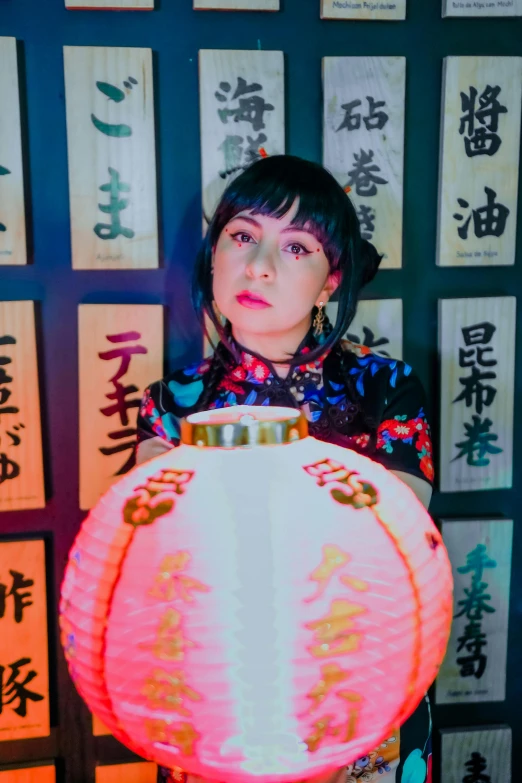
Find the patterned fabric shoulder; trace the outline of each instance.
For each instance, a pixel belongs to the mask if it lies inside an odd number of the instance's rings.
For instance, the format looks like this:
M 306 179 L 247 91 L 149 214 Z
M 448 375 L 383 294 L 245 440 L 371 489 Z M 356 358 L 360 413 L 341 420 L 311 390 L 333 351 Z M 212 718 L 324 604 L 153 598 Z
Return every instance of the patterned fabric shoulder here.
M 206 377 L 210 368 L 210 360 L 205 360 L 174 371 L 161 380 L 153 383 L 145 389 L 138 414 L 137 425 L 137 443 L 149 438 L 160 437 L 177 446 L 180 438 L 179 419 L 191 413 L 194 409 L 203 391 Z

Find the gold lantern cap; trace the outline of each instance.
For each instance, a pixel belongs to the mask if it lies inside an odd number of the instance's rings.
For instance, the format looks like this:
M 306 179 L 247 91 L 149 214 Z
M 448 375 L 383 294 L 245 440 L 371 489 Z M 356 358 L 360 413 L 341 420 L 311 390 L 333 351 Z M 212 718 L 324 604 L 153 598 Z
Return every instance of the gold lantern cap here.
M 239 405 L 226 408 L 204 411 L 192 414 L 181 420 L 181 443 L 201 447 L 234 448 L 248 448 L 262 446 L 288 444 L 308 437 L 308 423 L 304 414 L 295 408 Z

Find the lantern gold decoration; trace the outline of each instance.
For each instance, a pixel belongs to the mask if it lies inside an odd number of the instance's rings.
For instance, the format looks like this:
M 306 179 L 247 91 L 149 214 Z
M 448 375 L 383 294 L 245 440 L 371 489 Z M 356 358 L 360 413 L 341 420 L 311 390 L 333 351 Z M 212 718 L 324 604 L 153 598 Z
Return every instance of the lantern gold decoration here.
M 240 406 L 192 415 L 181 422 L 181 446 L 142 465 L 110 488 L 85 520 L 70 553 L 62 589 L 60 627 L 69 670 L 82 697 L 119 740 L 141 756 L 165 766 L 229 783 L 292 781 L 318 775 L 351 762 L 379 744 L 412 713 L 434 679 L 446 649 L 452 613 L 452 571 L 438 530 L 412 491 L 386 468 L 352 451 L 308 437 L 307 419 L 296 409 Z

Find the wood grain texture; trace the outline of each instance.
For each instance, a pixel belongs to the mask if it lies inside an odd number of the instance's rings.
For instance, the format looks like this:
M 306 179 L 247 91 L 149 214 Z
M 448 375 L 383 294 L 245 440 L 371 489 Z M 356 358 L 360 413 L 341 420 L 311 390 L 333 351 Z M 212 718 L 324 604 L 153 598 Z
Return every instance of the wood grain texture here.
M 163 376 L 163 307 L 159 305 L 86 305 L 79 306 L 80 470 L 80 508 L 86 510 L 92 507 L 103 493 L 117 480 L 132 454 L 135 443 L 138 404 L 147 385 Z
M 476 520 L 442 520 L 442 535 L 452 566 L 454 585 L 454 617 L 447 652 L 436 681 L 436 704 L 457 704 L 479 702 L 504 701 L 506 693 L 506 670 L 512 553 L 513 521 L 501 519 L 480 519 Z M 484 634 L 483 638 L 477 642 L 478 634 Z M 475 567 L 483 563 L 483 568 Z
M 443 266 L 497 266 L 514 264 L 515 253 L 521 110 L 522 57 L 449 57 L 444 60 L 439 177 L 439 207 L 437 249 L 437 264 Z
M 321 19 L 377 20 L 404 20 L 406 17 L 406 0 L 321 0 Z
M 6 603 L 0 621 L 0 666 L 6 667 L 3 674 L 4 700 L 3 708 L 0 714 L 0 741 L 16 740 L 50 736 L 49 703 L 49 677 L 46 576 L 44 540 L 25 540 L 21 541 L 0 542 L 0 589 Z M 7 686 L 12 677 L 12 685 Z M 24 688 L 17 687 L 26 683 Z
M 193 6 L 194 10 L 231 10 L 262 11 L 280 11 L 280 0 L 193 0 Z
M 402 360 L 403 352 L 403 308 L 401 299 L 375 299 L 371 300 L 359 300 L 356 315 L 344 336 L 353 342 L 370 347 L 373 352 L 396 359 Z M 338 302 L 329 302 L 326 307 L 326 311 L 333 326 L 337 318 Z
M 404 164 L 404 123 L 406 60 L 402 57 L 325 57 L 323 61 L 323 85 L 324 105 L 323 128 L 323 164 L 347 192 L 357 211 L 364 238 L 370 240 L 384 256 L 380 268 L 389 269 L 402 267 L 403 174 Z
M 70 10 L 154 10 L 154 0 L 65 0 L 66 8 Z
M 43 508 L 45 504 L 39 389 L 36 344 L 34 301 L 0 302 L 0 370 L 0 430 L 0 511 Z
M 72 254 L 73 269 L 143 269 L 158 267 L 158 249 L 152 53 L 150 49 L 108 47 L 77 47 L 65 46 L 64 50 Z
M 137 762 L 135 763 L 129 763 L 100 766 L 96 766 L 95 783 L 156 783 L 157 777 L 157 765 L 151 762 Z
M 476 781 L 480 783 L 511 783 L 512 779 L 511 761 L 512 755 L 512 742 L 511 729 L 506 726 L 489 726 L 441 730 L 441 767 L 444 772 L 443 783 L 464 783 Z M 514 780 L 518 781 L 518 775 Z
M 0 37 L 0 105 L 2 109 L 2 118 L 0 124 L 0 265 L 23 265 L 27 263 L 25 210 L 21 133 L 20 104 L 16 38 Z
M 110 730 L 107 727 L 100 718 L 93 714 L 92 719 L 92 727 L 93 735 L 98 737 L 99 736 L 107 736 L 111 734 Z
M 17 769 L 10 768 L 9 770 L 2 770 L 0 767 L 0 783 L 55 783 L 56 779 L 55 765 L 46 764 L 46 765 L 21 767 Z
M 443 17 L 513 17 L 522 15 L 522 0 L 443 0 Z
M 218 202 L 227 185 L 253 161 L 265 155 L 284 154 L 284 68 L 283 53 L 277 51 L 239 50 L 199 50 L 200 127 L 203 212 L 203 234 L 206 230 L 206 218 L 211 219 Z
M 516 303 L 516 297 L 483 297 L 475 298 L 439 300 L 439 348 L 441 364 L 440 427 L 440 491 L 446 492 L 511 488 L 513 479 L 513 443 Z

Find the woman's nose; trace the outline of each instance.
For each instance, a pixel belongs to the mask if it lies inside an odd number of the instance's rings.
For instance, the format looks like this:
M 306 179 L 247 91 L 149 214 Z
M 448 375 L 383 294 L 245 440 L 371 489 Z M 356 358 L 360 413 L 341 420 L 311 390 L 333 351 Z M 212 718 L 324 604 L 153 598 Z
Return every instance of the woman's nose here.
M 270 279 L 275 275 L 275 262 L 272 250 L 260 248 L 254 257 L 248 261 L 246 270 L 248 275 L 255 279 L 257 278 Z

